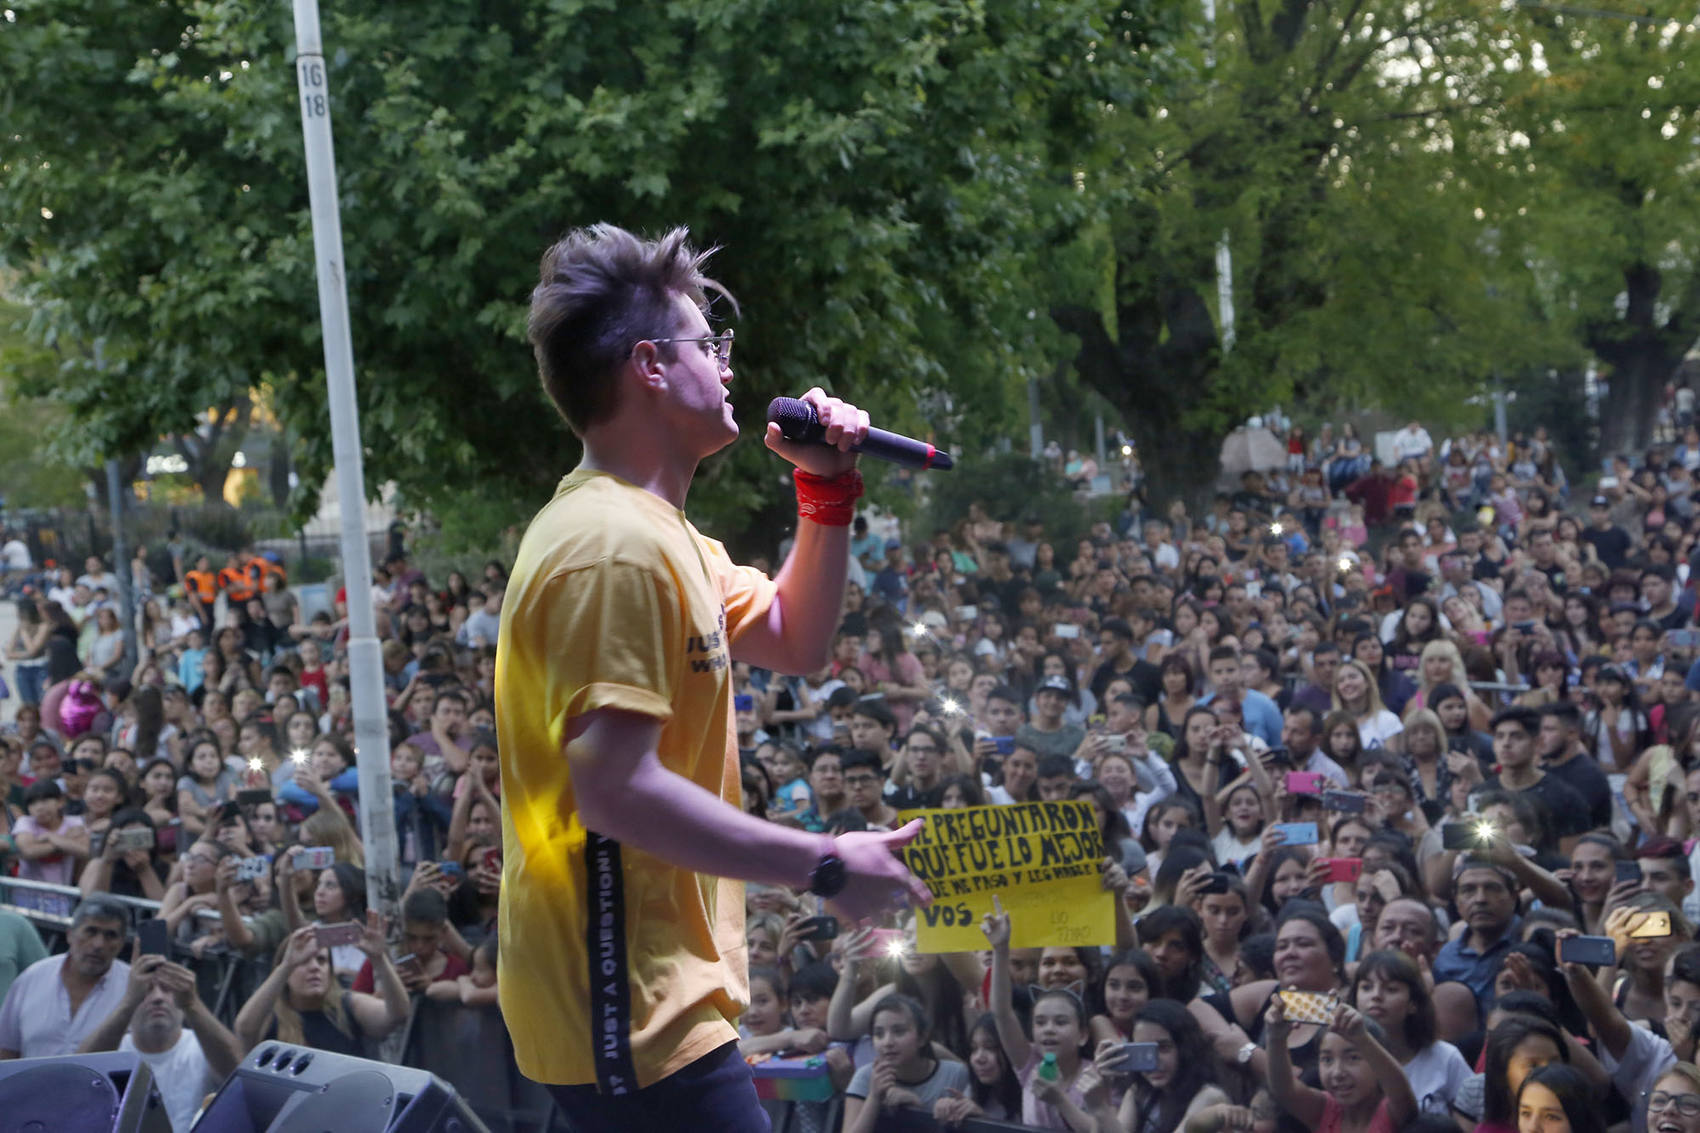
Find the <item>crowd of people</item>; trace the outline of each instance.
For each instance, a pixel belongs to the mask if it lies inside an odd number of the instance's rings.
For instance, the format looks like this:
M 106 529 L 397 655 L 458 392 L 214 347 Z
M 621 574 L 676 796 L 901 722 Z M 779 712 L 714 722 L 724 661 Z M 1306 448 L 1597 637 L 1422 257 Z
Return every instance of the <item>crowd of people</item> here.
M 742 1052 L 759 1067 L 812 1059 L 836 1099 L 792 1102 L 803 1129 L 883 1130 L 926 1116 L 946 1127 L 978 1115 L 1075 1133 L 1270 1130 L 1700 1131 L 1700 960 L 1693 824 L 1700 823 L 1700 645 L 1690 564 L 1700 526 L 1700 433 L 1615 465 L 1575 500 L 1547 436 L 1459 435 L 1439 445 L 1415 422 L 1394 435 L 1385 467 L 1348 429 L 1290 435 L 1286 468 L 1249 474 L 1202 513 L 1132 493 L 1120 515 L 1064 546 L 1041 514 L 999 521 L 982 505 L 926 542 L 857 520 L 850 587 L 829 663 L 798 677 L 733 666 L 745 808 L 816 832 L 895 827 L 906 810 L 1084 800 L 1096 817 L 1115 934 L 1093 946 L 1012 947 L 1020 911 L 986 912 L 979 951 L 922 953 L 912 916 L 881 925 L 834 924 L 805 892 L 748 886 L 749 1005 L 740 1022 Z M 405 897 L 396 927 L 366 909 L 342 608 L 303 618 L 277 564 L 244 551 L 218 571 L 173 549 L 170 578 L 130 564 L 141 608 L 139 664 L 126 673 L 111 570 L 13 572 L 21 623 L 7 650 L 21 704 L 0 735 L 4 867 L 13 877 L 81 890 L 13 889 L 13 906 L 71 917 L 67 952 L 49 958 L 28 920 L 0 913 L 0 1057 L 133 1048 L 154 1063 L 178 1128 L 245 1050 L 270 1037 L 366 1055 L 426 1000 L 496 1011 L 495 910 L 501 887 L 500 780 L 491 697 L 504 568 L 429 580 L 398 554 L 376 576 Z M 265 959 L 271 970 L 226 1025 L 202 1001 L 196 965 L 230 953 Z M 133 948 L 132 910 L 110 895 L 158 900 L 165 950 Z

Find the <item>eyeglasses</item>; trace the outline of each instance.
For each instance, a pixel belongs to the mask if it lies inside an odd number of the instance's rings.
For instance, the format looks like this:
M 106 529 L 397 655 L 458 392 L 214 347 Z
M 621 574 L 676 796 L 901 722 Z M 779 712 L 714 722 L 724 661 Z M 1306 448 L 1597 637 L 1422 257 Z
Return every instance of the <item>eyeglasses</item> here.
M 658 338 L 646 340 L 655 343 L 699 343 L 704 345 L 706 351 L 714 356 L 719 367 L 723 369 L 729 367 L 734 338 L 734 331 L 729 329 L 719 335 L 682 338 Z
M 1643 1095 L 1646 1099 L 1649 1113 L 1662 1111 L 1674 1107 L 1681 1116 L 1688 1117 L 1700 1116 L 1700 1095 L 1690 1093 L 1672 1094 L 1659 1089 Z
M 940 750 L 937 746 L 930 744 L 916 744 L 910 743 L 906 749 L 912 753 L 928 753 L 937 754 Z

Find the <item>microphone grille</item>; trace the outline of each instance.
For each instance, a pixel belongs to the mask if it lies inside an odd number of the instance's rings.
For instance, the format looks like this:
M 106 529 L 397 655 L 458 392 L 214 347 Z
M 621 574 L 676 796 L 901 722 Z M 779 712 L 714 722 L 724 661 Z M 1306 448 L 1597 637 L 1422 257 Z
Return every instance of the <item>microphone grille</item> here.
M 799 399 L 787 397 L 775 397 L 768 406 L 767 420 L 780 426 L 782 435 L 791 440 L 808 440 L 810 431 L 819 429 L 818 417 L 812 406 Z

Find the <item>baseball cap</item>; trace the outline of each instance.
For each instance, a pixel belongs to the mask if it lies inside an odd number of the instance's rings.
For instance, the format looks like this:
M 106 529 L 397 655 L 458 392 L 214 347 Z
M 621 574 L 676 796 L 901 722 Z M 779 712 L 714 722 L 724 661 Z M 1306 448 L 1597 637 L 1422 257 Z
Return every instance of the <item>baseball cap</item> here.
M 1071 691 L 1068 680 L 1060 675 L 1052 675 L 1044 678 L 1038 685 L 1036 691 L 1055 691 L 1067 694 Z
M 1604 495 L 1595 495 L 1590 502 L 1590 506 L 1597 507 L 1610 507 L 1610 500 Z

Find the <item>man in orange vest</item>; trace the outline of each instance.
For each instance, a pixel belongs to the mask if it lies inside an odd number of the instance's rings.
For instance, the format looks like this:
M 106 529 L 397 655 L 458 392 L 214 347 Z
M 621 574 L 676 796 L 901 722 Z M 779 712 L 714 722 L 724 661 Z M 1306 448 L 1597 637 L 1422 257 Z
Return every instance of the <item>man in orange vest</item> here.
M 219 586 L 219 578 L 211 570 L 209 557 L 203 554 L 197 558 L 194 569 L 185 572 L 184 577 L 186 592 L 209 634 L 214 624 L 214 609 Z
M 228 609 L 239 608 L 255 595 L 254 583 L 247 569 L 243 567 L 237 554 L 233 553 L 228 556 L 226 565 L 218 574 L 219 587 L 225 594 Z

